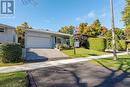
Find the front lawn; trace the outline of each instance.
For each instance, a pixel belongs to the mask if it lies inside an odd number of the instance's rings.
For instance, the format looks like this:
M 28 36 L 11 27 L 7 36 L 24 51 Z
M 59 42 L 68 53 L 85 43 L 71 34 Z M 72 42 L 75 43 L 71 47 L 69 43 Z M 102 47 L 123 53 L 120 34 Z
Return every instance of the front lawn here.
M 0 87 L 26 87 L 27 85 L 27 79 L 26 78 L 27 74 L 24 72 L 12 72 L 14 73 L 0 74 Z
M 0 67 L 11 66 L 22 65 L 24 63 L 22 62 L 18 63 L 0 63 Z
M 90 62 L 95 64 L 100 65 L 106 68 L 110 69 L 114 70 L 112 69 L 116 70 L 120 70 L 128 72 L 130 72 L 130 55 L 124 55 L 122 56 L 118 56 L 119 59 L 117 60 L 112 60 L 112 58 L 106 58 L 102 59 L 92 60 Z
M 70 57 L 73 58 L 85 57 L 92 56 L 96 56 L 106 54 L 105 52 L 101 52 L 93 50 L 89 50 L 84 48 L 76 48 L 76 55 L 74 55 L 74 50 L 73 49 L 65 50 L 61 51 Z

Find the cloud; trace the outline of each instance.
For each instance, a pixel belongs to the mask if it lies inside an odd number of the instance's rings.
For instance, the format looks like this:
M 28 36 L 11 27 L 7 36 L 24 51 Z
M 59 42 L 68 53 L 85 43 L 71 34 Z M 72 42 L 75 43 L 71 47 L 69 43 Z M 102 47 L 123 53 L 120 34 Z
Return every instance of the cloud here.
M 88 17 L 91 18 L 96 18 L 96 14 L 95 11 L 91 11 L 88 13 Z
M 81 16 L 75 18 L 76 21 L 86 21 L 88 19 L 98 19 L 96 18 L 104 19 L 107 15 L 105 11 L 101 14 L 97 14 L 93 9 L 92 11 L 90 11 L 87 15 Z
M 105 18 L 106 17 L 106 13 L 104 13 L 100 15 L 100 18 Z
M 74 20 L 79 21 L 81 21 L 84 20 L 80 17 L 78 17 Z

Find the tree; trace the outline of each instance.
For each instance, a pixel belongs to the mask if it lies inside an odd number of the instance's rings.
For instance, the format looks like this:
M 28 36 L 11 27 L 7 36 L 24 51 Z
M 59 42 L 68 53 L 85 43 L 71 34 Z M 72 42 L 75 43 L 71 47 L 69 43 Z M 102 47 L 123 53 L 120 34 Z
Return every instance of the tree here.
M 119 28 L 115 28 L 115 36 L 116 34 L 115 38 L 117 45 L 117 49 L 119 46 L 119 42 L 120 44 L 119 40 L 124 40 L 125 38 L 124 30 Z M 106 37 L 107 43 L 107 49 L 111 49 L 113 47 L 112 44 L 112 29 L 108 30 L 104 35 L 105 39 Z
M 122 19 L 124 22 L 126 29 L 130 29 L 130 0 L 125 0 L 125 7 L 123 11 L 122 12 Z
M 104 35 L 108 30 L 105 26 L 101 26 L 101 35 Z
M 80 23 L 78 27 L 77 32 L 79 34 L 83 34 L 85 30 L 85 28 L 86 28 L 88 24 L 86 23 Z
M 96 19 L 91 26 L 92 28 L 92 34 L 95 36 L 97 36 L 101 34 L 101 28 L 102 30 L 101 24 L 99 20 L 100 19 Z
M 117 40 L 124 40 L 125 38 L 124 30 L 119 28 L 115 28 L 115 33 L 116 37 L 115 35 L 116 39 Z M 108 39 L 108 38 L 111 39 L 112 42 L 112 30 L 111 29 L 107 31 L 104 35 L 104 37 Z
M 82 35 L 80 34 L 85 34 L 91 36 L 98 37 L 96 36 L 102 35 L 102 36 L 107 32 L 107 28 L 103 26 L 101 26 L 101 24 L 99 20 L 100 19 L 96 19 L 91 25 L 88 25 L 88 23 L 83 23 L 85 22 L 80 23 L 77 28 L 77 34 Z M 66 26 L 62 27 L 59 31 L 60 32 L 68 34 L 73 34 L 74 26 Z
M 68 26 L 60 27 L 62 28 L 58 31 L 62 33 L 71 34 L 72 35 L 74 30 L 74 26 L 70 25 L 72 26 Z
M 18 25 L 16 28 L 16 29 L 18 37 L 18 43 L 20 43 L 23 48 L 24 46 L 24 42 L 25 36 L 24 38 L 25 34 L 25 30 L 30 29 L 31 29 L 33 28 L 29 26 L 27 22 L 22 23 L 19 27 Z

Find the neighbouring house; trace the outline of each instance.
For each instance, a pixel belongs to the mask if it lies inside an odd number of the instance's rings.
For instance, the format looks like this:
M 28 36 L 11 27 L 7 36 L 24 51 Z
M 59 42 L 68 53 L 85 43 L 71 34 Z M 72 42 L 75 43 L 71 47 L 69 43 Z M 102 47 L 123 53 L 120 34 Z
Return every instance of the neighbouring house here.
M 15 31 L 15 27 L 9 26 L 10 25 L 0 24 L 0 43 L 11 43 L 16 42 L 17 44 L 17 35 Z
M 56 46 L 56 44 L 60 43 L 61 45 L 66 44 L 68 43 L 66 42 L 68 42 L 71 35 L 67 34 L 65 34 L 57 32 L 48 31 L 44 30 L 30 29 L 28 30 L 26 30 L 25 33 L 25 48 L 55 48 Z

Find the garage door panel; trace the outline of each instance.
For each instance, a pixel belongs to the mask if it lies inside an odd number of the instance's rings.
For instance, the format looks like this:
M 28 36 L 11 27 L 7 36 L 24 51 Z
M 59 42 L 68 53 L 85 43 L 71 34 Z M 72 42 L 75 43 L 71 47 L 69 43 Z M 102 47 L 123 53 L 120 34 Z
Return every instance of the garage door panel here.
M 51 39 L 48 37 L 38 37 L 28 36 L 27 39 L 27 48 L 50 48 L 51 46 Z

